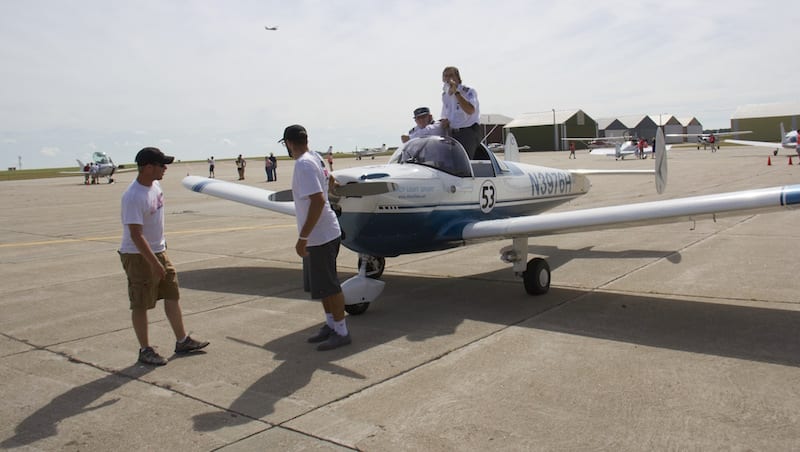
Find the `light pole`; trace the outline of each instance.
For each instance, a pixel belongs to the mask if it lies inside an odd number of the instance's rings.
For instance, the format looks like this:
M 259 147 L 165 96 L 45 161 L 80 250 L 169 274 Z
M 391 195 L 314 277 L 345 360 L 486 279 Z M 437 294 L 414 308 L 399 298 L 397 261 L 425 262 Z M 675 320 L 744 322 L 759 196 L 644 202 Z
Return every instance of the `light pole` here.
M 555 109 L 554 108 L 552 109 L 553 115 L 553 119 L 554 139 L 554 150 L 559 150 L 558 147 L 558 133 L 557 129 L 555 113 Z

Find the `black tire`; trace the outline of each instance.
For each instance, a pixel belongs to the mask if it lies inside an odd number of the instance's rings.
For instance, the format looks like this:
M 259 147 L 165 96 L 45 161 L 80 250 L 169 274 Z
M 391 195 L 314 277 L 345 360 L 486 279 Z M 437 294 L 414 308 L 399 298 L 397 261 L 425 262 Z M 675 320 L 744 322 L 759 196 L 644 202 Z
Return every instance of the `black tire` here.
M 366 312 L 370 304 L 369 302 L 364 302 L 360 303 L 348 305 L 345 305 L 345 311 L 350 315 L 360 315 Z
M 366 268 L 366 276 L 373 279 L 380 279 L 384 271 L 385 267 L 385 257 L 370 257 L 367 263 Z M 358 269 L 360 270 L 362 263 L 362 259 L 363 258 L 359 257 L 358 262 Z
M 551 276 L 549 265 L 546 260 L 539 258 L 534 258 L 529 261 L 525 272 L 523 272 L 523 281 L 526 292 L 531 295 L 543 295 L 549 291 Z

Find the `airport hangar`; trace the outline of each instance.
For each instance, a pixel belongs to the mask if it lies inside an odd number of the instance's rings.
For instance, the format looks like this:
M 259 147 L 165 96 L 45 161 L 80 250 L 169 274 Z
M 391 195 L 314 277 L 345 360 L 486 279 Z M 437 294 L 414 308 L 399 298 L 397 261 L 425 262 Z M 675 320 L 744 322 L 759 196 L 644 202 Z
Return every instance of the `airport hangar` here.
M 731 118 L 731 131 L 738 131 L 747 130 L 753 132 L 742 139 L 758 141 L 769 141 L 774 142 L 779 141 L 783 138 L 780 133 L 780 125 L 783 124 L 786 132 L 797 129 L 800 124 L 800 103 L 773 103 L 771 104 L 757 104 L 745 105 L 738 107 Z
M 543 112 L 525 114 L 512 120 L 504 115 L 481 115 L 481 125 L 488 142 L 504 142 L 504 136 L 512 131 L 519 146 L 528 145 L 532 151 L 566 150 L 569 146 L 561 139 L 567 137 L 605 137 L 634 136 L 651 138 L 655 136 L 657 127 L 663 125 L 665 134 L 700 134 L 703 130 L 701 123 L 694 117 L 678 118 L 671 115 L 635 115 L 595 120 L 581 110 L 572 110 L 560 111 L 552 110 Z M 667 143 L 676 143 L 689 140 L 682 137 L 668 137 Z M 586 143 L 576 141 L 576 149 L 586 149 Z M 498 126 L 502 126 L 503 135 L 497 135 Z M 491 135 L 487 134 L 486 130 L 491 131 Z

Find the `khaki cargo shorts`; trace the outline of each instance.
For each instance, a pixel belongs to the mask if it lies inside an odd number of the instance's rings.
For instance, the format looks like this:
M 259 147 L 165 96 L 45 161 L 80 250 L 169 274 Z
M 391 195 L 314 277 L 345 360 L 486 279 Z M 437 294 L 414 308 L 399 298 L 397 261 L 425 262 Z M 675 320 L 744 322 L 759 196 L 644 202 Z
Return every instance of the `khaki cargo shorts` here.
M 179 300 L 179 289 L 177 275 L 174 267 L 164 252 L 154 253 L 166 270 L 166 275 L 164 279 L 160 280 L 155 276 L 145 258 L 140 254 L 133 254 L 119 253 L 122 264 L 128 279 L 128 291 L 131 309 L 140 308 L 153 309 L 158 299 Z

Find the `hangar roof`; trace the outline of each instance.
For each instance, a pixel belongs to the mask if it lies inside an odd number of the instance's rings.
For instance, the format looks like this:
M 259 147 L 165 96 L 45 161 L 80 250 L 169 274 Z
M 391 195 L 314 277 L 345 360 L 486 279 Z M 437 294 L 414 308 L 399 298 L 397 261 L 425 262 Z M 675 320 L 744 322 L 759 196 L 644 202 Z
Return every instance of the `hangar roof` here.
M 533 126 L 554 125 L 554 120 L 557 125 L 565 122 L 581 110 L 554 111 L 556 112 L 551 111 L 532 113 L 525 113 L 508 123 L 504 128 L 524 127 Z
M 739 106 L 731 117 L 731 119 L 755 118 L 762 117 L 791 116 L 800 114 L 800 104 L 796 103 L 770 103 L 768 104 L 754 104 Z
M 513 120 L 513 118 L 506 116 L 498 114 L 481 114 L 480 116 L 479 123 L 489 125 L 489 124 L 494 125 L 503 125 L 507 124 Z

